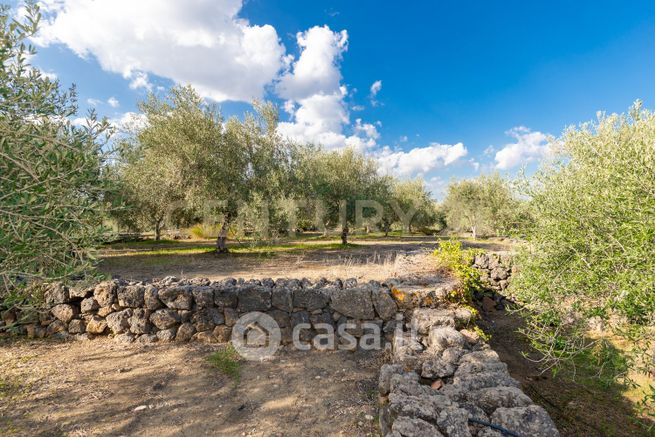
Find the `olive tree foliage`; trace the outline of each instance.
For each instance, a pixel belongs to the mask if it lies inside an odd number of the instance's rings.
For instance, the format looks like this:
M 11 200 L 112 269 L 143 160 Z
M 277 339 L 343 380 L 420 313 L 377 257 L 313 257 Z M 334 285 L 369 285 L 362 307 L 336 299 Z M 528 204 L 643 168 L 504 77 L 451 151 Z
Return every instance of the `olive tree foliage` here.
M 178 163 L 167 155 L 158 153 L 158 147 L 148 144 L 152 137 L 145 136 L 141 137 L 137 134 L 136 141 L 130 139 L 122 142 L 119 147 L 121 160 L 116 167 L 117 182 L 121 188 L 117 199 L 120 206 L 116 208 L 113 215 L 121 226 L 125 226 L 132 230 L 154 230 L 155 240 L 160 240 L 164 226 L 171 223 L 175 217 L 175 213 L 185 209 L 185 196 L 183 182 L 180 177 Z
M 0 8 L 0 285 L 5 291 L 15 286 L 17 280 L 61 279 L 91 271 L 93 264 L 93 249 L 103 238 L 104 229 L 102 225 L 103 194 L 107 189 L 102 169 L 106 155 L 102 149 L 110 129 L 106 122 L 99 122 L 92 113 L 83 127 L 74 126 L 69 119 L 77 112 L 75 89 L 62 91 L 58 82 L 48 79 L 37 69 L 30 66 L 28 60 L 36 51 L 25 41 L 37 32 L 40 15 L 37 6 L 27 4 L 25 16 L 18 21 L 11 18 L 11 11 L 6 7 Z
M 443 206 L 446 213 L 446 220 L 449 227 L 457 231 L 470 231 L 474 239 L 481 235 L 507 235 L 516 231 L 522 223 L 529 219 L 525 214 L 525 202 L 520 200 L 514 195 L 510 183 L 497 174 L 482 175 L 474 179 L 455 181 L 449 184 Z
M 586 336 L 590 320 L 603 321 L 621 337 L 633 339 L 633 351 L 638 358 L 631 362 L 636 368 L 640 365 L 651 371 L 654 364 L 650 340 L 655 319 L 655 113 L 642 109 L 638 101 L 627 115 L 600 115 L 597 121 L 568 129 L 562 137 L 556 158 L 544 165 L 526 185 L 526 194 L 530 196 L 534 220 L 527 237 L 529 243 L 519 260 L 520 269 L 511 286 L 512 291 L 526 306 L 529 323 L 526 331 L 535 346 L 544 353 L 547 364 L 556 365 L 565 362 L 586 349 L 596 352 L 604 350 Z M 602 366 L 602 359 L 595 361 L 597 366 Z
M 378 175 L 378 168 L 374 160 L 366 157 L 350 148 L 338 151 L 327 151 L 309 147 L 299 165 L 302 177 L 305 198 L 314 200 L 316 217 L 324 231 L 331 227 L 340 226 L 342 243 L 347 244 L 348 235 L 352 226 L 358 221 L 375 223 L 380 222 L 382 211 L 376 210 L 371 201 L 377 201 L 384 192 L 380 185 L 385 183 L 386 179 Z
M 423 179 L 417 178 L 418 179 L 403 181 L 396 181 L 393 186 L 392 196 L 390 204 L 398 222 L 402 225 L 403 229 L 412 232 L 414 227 L 425 228 L 433 226 L 437 219 L 437 214 L 435 201 L 431 197 L 431 193 L 427 190 Z
M 226 253 L 228 230 L 235 224 L 241 208 L 257 199 L 274 197 L 284 185 L 288 172 L 291 146 L 276 134 L 278 111 L 270 104 L 255 104 L 256 113 L 247 113 L 242 121 L 234 117 L 225 121 L 216 106 L 204 102 L 194 89 L 188 86 L 172 88 L 169 94 L 163 97 L 152 95 L 139 106 L 145 118 L 145 126 L 137 131 L 131 140 L 137 157 L 134 161 L 133 173 L 125 172 L 126 182 L 136 190 L 135 197 L 151 208 L 149 212 L 154 225 L 168 212 L 182 208 L 192 210 L 207 224 L 213 220 L 218 222 L 220 230 L 217 240 L 217 251 Z

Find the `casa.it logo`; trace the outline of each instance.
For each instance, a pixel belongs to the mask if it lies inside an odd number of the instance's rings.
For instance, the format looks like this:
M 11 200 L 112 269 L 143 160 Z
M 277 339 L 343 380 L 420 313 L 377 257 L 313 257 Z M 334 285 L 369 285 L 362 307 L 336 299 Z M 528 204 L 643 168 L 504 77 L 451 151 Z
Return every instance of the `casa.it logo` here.
M 255 361 L 260 361 L 272 358 L 275 354 L 280 346 L 281 340 L 281 333 L 278 323 L 270 316 L 261 312 L 249 312 L 238 319 L 232 330 L 231 338 L 232 344 L 236 351 L 243 357 L 248 360 Z

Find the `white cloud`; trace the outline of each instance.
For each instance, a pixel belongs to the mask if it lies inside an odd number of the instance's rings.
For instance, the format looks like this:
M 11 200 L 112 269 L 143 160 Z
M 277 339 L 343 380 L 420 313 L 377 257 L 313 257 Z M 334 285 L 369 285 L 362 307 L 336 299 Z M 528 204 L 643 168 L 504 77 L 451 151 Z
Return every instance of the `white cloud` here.
M 98 99 L 90 98 L 89 97 L 86 101 L 88 105 L 93 106 L 97 106 L 102 103 L 102 101 Z
M 149 81 L 148 74 L 143 72 L 138 71 L 131 74 L 128 78 L 132 78 L 131 79 L 129 86 L 130 89 L 136 89 L 143 88 L 149 90 L 147 91 L 152 91 L 153 85 Z
M 139 113 L 131 112 L 126 112 L 119 117 L 108 120 L 113 126 L 120 130 L 125 130 L 138 129 L 142 128 L 146 126 L 146 119 L 145 115 Z
M 517 141 L 507 144 L 495 154 L 496 168 L 503 170 L 507 170 L 523 164 L 538 160 L 550 154 L 552 146 L 552 140 L 550 136 L 538 131 L 532 131 L 528 128 L 523 126 L 513 128 L 506 132 L 508 136 L 512 137 Z
M 382 88 L 382 82 L 381 80 L 377 80 L 371 85 L 370 90 L 370 94 L 369 96 L 372 107 L 376 107 L 380 104 L 379 103 L 376 99 L 377 94 L 379 93 Z
M 450 165 L 469 153 L 462 142 L 452 145 L 434 143 L 426 147 L 412 149 L 408 151 L 393 151 L 387 147 L 380 152 L 377 157 L 382 172 L 400 177 L 409 177 L 417 175 L 423 175 L 435 169 Z
M 116 98 L 112 96 L 107 101 L 108 104 L 113 108 L 118 108 L 120 105 L 120 103 Z
M 437 175 L 429 178 L 425 178 L 425 182 L 427 190 L 430 191 L 432 198 L 439 200 L 444 198 L 446 193 L 448 182 Z
M 376 96 L 382 88 L 382 82 L 381 80 L 377 80 L 371 85 L 370 90 L 370 94 L 372 98 L 375 98 Z
M 281 134 L 299 142 L 307 142 L 321 145 L 328 149 L 335 149 L 349 147 L 364 151 L 375 147 L 379 134 L 375 125 L 356 120 L 355 125 L 351 127 L 348 108 L 344 100 L 348 94 L 347 88 L 340 83 L 342 78 L 339 63 L 348 46 L 348 35 L 346 31 L 334 32 L 327 26 L 315 27 L 295 35 L 301 52 L 297 60 L 289 59 L 289 70 L 284 73 L 276 87 L 276 91 L 280 97 L 285 98 L 284 109 L 290 116 L 290 121 L 280 123 L 278 129 Z M 343 131 L 347 128 L 351 128 L 353 132 L 349 136 Z
M 315 26 L 304 32 L 297 33 L 296 38 L 301 54 L 297 61 L 292 62 L 291 69 L 282 76 L 276 88 L 278 95 L 282 98 L 299 101 L 317 94 L 335 94 L 340 88 L 341 74 L 338 63 L 341 59 L 342 55 L 347 49 L 348 37 L 347 31 L 334 32 L 327 26 Z
M 41 70 L 41 75 L 47 78 L 52 81 L 55 81 L 58 77 L 56 73 L 52 72 L 53 71 L 48 72 Z
M 121 74 L 131 81 L 130 85 L 135 88 L 147 86 L 147 73 L 170 79 L 181 84 L 191 84 L 204 96 L 218 101 L 231 100 L 247 101 L 263 97 L 265 87 L 273 82 L 284 65 L 284 47 L 280 42 L 275 28 L 269 25 L 252 25 L 246 20 L 238 17 L 242 4 L 242 0 L 190 0 L 183 2 L 172 0 L 124 0 L 102 1 L 80 0 L 42 0 L 44 16 L 41 30 L 35 41 L 39 45 L 64 44 L 82 58 L 95 57 L 104 70 Z

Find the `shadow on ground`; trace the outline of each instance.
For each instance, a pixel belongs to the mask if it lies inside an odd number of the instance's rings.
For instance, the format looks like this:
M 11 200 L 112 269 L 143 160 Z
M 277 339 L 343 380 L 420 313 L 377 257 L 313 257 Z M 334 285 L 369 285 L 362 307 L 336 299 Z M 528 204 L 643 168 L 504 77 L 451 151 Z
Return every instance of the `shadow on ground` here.
M 108 339 L 98 339 L 93 341 L 62 344 L 51 342 L 13 342 L 0 345 L 0 362 L 5 370 L 3 377 L 13 379 L 21 388 L 4 393 L 0 410 L 0 435 L 127 435 L 164 437 L 176 435 L 261 436 L 355 436 L 376 433 L 376 392 L 377 373 L 381 359 L 380 352 L 288 352 L 280 354 L 270 362 L 242 363 L 240 381 L 235 381 L 220 373 L 207 362 L 206 357 L 220 346 L 189 344 L 185 345 L 125 346 Z
M 601 437 L 620 436 L 641 436 L 652 435 L 645 428 L 650 422 L 637 423 L 633 404 L 621 394 L 626 388 L 616 383 L 602 384 L 579 368 L 575 380 L 571 371 L 562 370 L 554 378 L 550 372 L 542 372 L 538 364 L 534 360 L 539 357 L 530 347 L 526 339 L 516 331 L 522 326 L 522 319 L 515 314 L 500 311 L 486 314 L 481 324 L 484 330 L 492 336 L 490 344 L 508 366 L 511 375 L 521 382 L 524 392 L 547 410 L 557 425 L 562 437 L 595 436 Z M 527 359 L 522 353 L 527 353 Z

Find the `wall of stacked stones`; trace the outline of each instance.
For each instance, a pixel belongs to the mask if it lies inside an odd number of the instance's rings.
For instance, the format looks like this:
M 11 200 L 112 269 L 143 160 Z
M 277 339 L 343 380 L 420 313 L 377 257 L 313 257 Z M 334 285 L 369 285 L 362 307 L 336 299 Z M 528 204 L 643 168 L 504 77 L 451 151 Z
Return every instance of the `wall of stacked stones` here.
M 255 311 L 263 312 L 273 317 L 281 328 L 283 342 L 290 342 L 293 327 L 301 323 L 317 324 L 326 323 L 336 326 L 347 321 L 359 326 L 365 322 L 376 324 L 390 339 L 398 307 L 388 284 L 374 282 L 359 284 L 355 279 L 331 281 L 323 280 L 313 283 L 308 280 L 284 279 L 242 280 L 230 279 L 214 282 L 204 279 L 182 280 L 170 277 L 159 281 L 149 282 L 109 281 L 85 288 L 68 287 L 60 284 L 51 285 L 45 292 L 46 310 L 29 323 L 23 325 L 24 333 L 31 337 L 51 336 L 85 338 L 102 335 L 113 335 L 119 340 L 130 342 L 185 341 L 191 340 L 224 342 L 229 340 L 232 327 L 241 315 Z M 359 328 L 347 331 L 357 338 L 364 334 Z M 303 331 L 303 338 L 312 337 L 312 329 Z
M 379 389 L 381 397 L 380 426 L 383 435 L 388 437 L 451 436 L 502 437 L 501 429 L 509 431 L 515 436 L 534 437 L 554 437 L 560 435 L 547 412 L 522 392 L 518 382 L 509 375 L 507 365 L 501 361 L 496 353 L 473 331 L 463 328 L 466 324 L 462 313 L 455 309 L 441 308 L 417 308 L 412 311 L 409 329 L 393 338 L 393 363 L 382 365 L 379 380 Z
M 475 255 L 473 266 L 481 272 L 481 278 L 493 291 L 501 292 L 506 289 L 513 274 L 516 268 L 513 262 L 513 256 L 508 253 L 501 253 L 488 252 Z

